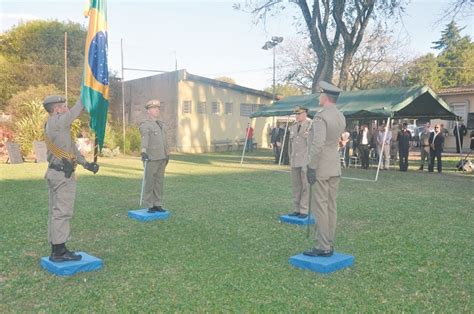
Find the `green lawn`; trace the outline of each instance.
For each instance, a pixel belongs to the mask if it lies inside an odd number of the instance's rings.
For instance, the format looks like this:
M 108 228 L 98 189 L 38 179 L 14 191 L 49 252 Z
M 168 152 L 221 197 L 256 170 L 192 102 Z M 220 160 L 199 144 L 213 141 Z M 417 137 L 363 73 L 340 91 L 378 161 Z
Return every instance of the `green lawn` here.
M 78 191 L 75 214 L 72 223 L 72 237 L 67 245 L 72 249 L 85 251 L 104 259 L 104 268 L 97 272 L 81 273 L 72 277 L 55 277 L 39 267 L 39 258 L 51 253 L 47 240 L 47 187 L 43 177 L 46 165 L 30 163 L 18 165 L 0 164 L 0 212 L 1 226 L 0 312 L 237 312 L 473 312 L 474 175 L 457 174 L 452 170 L 455 160 L 447 161 L 444 175 L 415 172 L 415 162 L 407 174 L 396 171 L 381 172 L 377 183 L 341 179 L 338 201 L 338 224 L 336 250 L 356 257 L 353 267 L 328 275 L 322 275 L 293 268 L 288 263 L 289 257 L 313 246 L 314 230 L 308 240 L 305 228 L 279 223 L 278 216 L 291 210 L 291 195 L 288 168 L 272 165 L 271 158 L 260 152 L 247 159 L 243 167 L 239 166 L 240 154 L 174 155 L 166 173 L 165 202 L 171 213 L 170 220 L 142 223 L 127 218 L 127 209 L 137 209 L 143 168 L 138 158 L 100 159 L 101 171 L 94 176 L 81 168 L 78 173 Z M 375 170 L 344 169 L 343 176 L 374 178 Z

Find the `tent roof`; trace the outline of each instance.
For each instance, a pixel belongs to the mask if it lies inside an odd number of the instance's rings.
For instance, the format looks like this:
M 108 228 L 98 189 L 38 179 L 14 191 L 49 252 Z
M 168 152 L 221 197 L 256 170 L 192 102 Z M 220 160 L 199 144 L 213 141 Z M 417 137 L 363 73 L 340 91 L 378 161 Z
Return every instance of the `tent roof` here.
M 447 104 L 428 87 L 415 86 L 411 87 L 390 88 L 342 92 L 337 101 L 337 106 L 348 119 L 363 119 L 398 118 L 436 118 L 450 120 L 456 119 L 456 115 L 452 113 Z M 310 115 L 313 115 L 319 107 L 319 93 L 301 96 L 289 96 L 269 106 L 264 107 L 252 114 L 252 117 L 279 116 L 285 116 L 293 114 L 293 108 L 298 105 L 307 107 L 310 111 Z

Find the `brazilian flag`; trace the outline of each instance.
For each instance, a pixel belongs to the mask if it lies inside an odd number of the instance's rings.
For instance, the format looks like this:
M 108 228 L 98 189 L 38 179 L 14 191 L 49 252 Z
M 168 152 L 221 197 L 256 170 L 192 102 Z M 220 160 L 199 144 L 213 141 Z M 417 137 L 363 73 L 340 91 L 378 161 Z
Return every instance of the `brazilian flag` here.
M 85 10 L 85 14 L 89 19 L 89 26 L 85 46 L 85 60 L 81 96 L 82 101 L 90 116 L 90 127 L 95 132 L 96 140 L 101 150 L 103 145 L 106 125 L 109 100 L 109 81 L 107 56 L 108 48 L 107 21 L 107 11 L 106 0 L 90 0 L 89 8 Z

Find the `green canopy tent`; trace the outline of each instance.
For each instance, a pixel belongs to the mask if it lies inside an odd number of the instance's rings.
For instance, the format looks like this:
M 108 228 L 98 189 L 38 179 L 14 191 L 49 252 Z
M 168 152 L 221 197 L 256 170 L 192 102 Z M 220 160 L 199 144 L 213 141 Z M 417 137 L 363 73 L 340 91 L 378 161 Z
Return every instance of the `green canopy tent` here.
M 409 118 L 413 119 L 426 118 L 435 118 L 447 120 L 454 120 L 458 121 L 459 118 L 450 110 L 448 105 L 432 90 L 426 86 L 415 86 L 411 87 L 389 88 L 342 92 L 337 101 L 337 106 L 348 120 L 366 120 L 387 119 L 387 128 L 391 119 L 396 119 Z M 313 116 L 319 108 L 319 93 L 300 96 L 289 96 L 269 106 L 265 106 L 251 115 L 252 118 L 260 117 L 279 116 L 289 116 L 293 114 L 293 108 L 296 106 L 303 106 L 309 109 L 309 116 Z M 375 181 L 377 181 L 381 159 L 380 157 Z
M 342 92 L 339 97 L 337 102 L 337 106 L 348 119 L 361 119 L 372 120 L 384 118 L 398 119 L 403 118 L 410 118 L 414 119 L 425 118 L 435 118 L 447 120 L 456 120 L 457 116 L 449 109 L 448 105 L 427 86 L 416 86 L 412 87 L 388 88 L 357 91 Z M 313 115 L 319 107 L 319 93 L 301 96 L 290 96 L 283 99 L 270 106 L 266 106 L 255 112 L 250 117 L 286 116 L 292 115 L 294 106 L 302 106 L 306 107 L 310 110 L 309 114 Z

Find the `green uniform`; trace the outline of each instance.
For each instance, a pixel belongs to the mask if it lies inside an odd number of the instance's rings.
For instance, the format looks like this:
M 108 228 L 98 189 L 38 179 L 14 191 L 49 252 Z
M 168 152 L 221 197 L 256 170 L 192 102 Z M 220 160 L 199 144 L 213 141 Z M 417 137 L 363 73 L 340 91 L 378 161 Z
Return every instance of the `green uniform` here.
M 313 206 L 316 218 L 316 249 L 323 250 L 332 250 L 334 243 L 337 216 L 336 199 L 339 181 L 341 174 L 341 167 L 339 158 L 338 143 L 341 135 L 344 131 L 346 126 L 345 118 L 335 105 L 328 105 L 319 110 L 314 118 L 310 132 L 309 143 L 308 167 L 314 169 L 316 173 L 316 182 L 314 185 L 312 193 Z
M 145 177 L 145 183 L 143 201 L 144 206 L 148 208 L 158 206 L 162 206 L 163 200 L 163 195 L 164 175 L 169 156 L 169 150 L 166 137 L 165 127 L 163 121 L 161 121 L 148 118 L 140 123 L 141 143 L 141 152 L 147 154 L 149 158 L 147 162 Z
M 70 220 L 74 212 L 74 208 L 76 189 L 76 181 L 74 173 L 68 178 L 65 177 L 65 172 L 54 169 L 61 167 L 63 161 L 54 156 L 48 146 L 47 157 L 49 164 L 45 177 L 48 185 L 49 195 L 48 241 L 52 244 L 61 244 L 67 242 L 70 232 Z M 50 115 L 45 126 L 45 134 L 49 140 L 57 147 L 63 151 L 71 153 L 75 156 L 77 163 L 84 165 L 86 161 L 84 157 L 80 154 L 71 137 L 71 124 L 80 114 L 84 107 L 80 101 L 67 112 Z
M 294 211 L 301 214 L 308 214 L 308 206 L 309 186 L 306 175 L 308 151 L 308 137 L 311 124 L 311 120 L 308 119 L 300 123 L 296 123 L 289 128 L 289 151 L 291 170 L 291 177 L 292 189 L 294 204 Z

